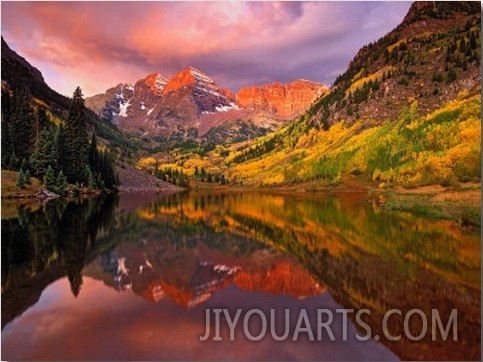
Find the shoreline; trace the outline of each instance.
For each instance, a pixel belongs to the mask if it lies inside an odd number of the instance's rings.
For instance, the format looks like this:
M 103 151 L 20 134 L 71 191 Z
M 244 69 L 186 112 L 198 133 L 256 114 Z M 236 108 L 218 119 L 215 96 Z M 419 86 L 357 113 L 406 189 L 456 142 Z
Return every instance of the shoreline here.
M 346 193 L 365 193 L 372 198 L 381 209 L 407 212 L 434 219 L 443 219 L 455 221 L 461 228 L 469 229 L 481 226 L 481 182 L 471 182 L 450 186 L 430 185 L 407 188 L 399 185 L 383 188 L 379 188 L 377 184 L 372 184 L 367 181 L 353 178 L 334 185 L 328 185 L 312 182 L 288 185 L 267 186 L 255 185 L 223 185 L 195 182 L 190 184 L 190 191 L 201 192 L 258 192 L 278 194 L 300 195 L 313 193 L 330 195 Z
M 470 229 L 481 226 L 481 182 L 473 182 L 463 183 L 451 186 L 431 185 L 408 188 L 398 185 L 382 188 L 378 187 L 379 185 L 359 177 L 350 177 L 335 184 L 325 184 L 315 181 L 277 185 L 259 185 L 225 184 L 207 183 L 196 180 L 190 180 L 190 187 L 186 189 L 150 178 L 148 185 L 129 182 L 125 185 L 120 185 L 118 193 L 135 193 L 148 191 L 158 193 L 174 193 L 186 191 L 201 192 L 259 192 L 275 194 L 301 195 L 314 193 L 332 195 L 341 193 L 365 193 L 383 210 L 401 211 L 435 219 L 445 219 L 454 221 L 463 228 Z M 37 180 L 23 190 L 18 190 L 7 183 L 11 177 L 2 170 L 2 204 L 8 208 L 21 206 L 34 207 L 59 197 L 59 196 L 41 187 Z M 85 196 L 98 196 L 98 192 L 80 193 Z M 130 174 L 137 176 L 135 181 L 140 181 L 138 172 Z

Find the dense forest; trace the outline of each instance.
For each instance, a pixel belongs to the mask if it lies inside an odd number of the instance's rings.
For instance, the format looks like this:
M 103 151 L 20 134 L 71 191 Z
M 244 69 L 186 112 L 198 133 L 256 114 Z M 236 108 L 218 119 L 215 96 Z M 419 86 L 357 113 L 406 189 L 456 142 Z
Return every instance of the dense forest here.
M 88 120 L 88 111 L 85 106 L 81 89 L 77 88 L 73 95 L 73 100 L 65 120 L 61 119 L 48 111 L 48 107 L 40 100 L 33 97 L 28 89 L 24 88 L 9 89 L 2 86 L 2 101 L 1 110 L 2 120 L 1 129 L 2 133 L 1 142 L 2 152 L 1 163 L 2 169 L 19 171 L 17 186 L 22 188 L 30 182 L 30 177 L 37 177 L 47 189 L 60 194 L 64 194 L 70 190 L 77 193 L 81 188 L 105 190 L 115 190 L 118 183 L 114 167 L 113 158 L 107 150 L 101 150 L 97 143 L 95 131 L 89 136 L 87 124 Z

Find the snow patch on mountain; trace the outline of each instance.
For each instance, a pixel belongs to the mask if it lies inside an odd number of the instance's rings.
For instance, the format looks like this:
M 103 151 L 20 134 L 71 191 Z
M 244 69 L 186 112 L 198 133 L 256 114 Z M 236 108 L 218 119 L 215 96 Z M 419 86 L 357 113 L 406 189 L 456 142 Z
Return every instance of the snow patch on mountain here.
M 209 83 L 211 84 L 214 83 L 213 79 L 208 76 L 196 68 L 190 67 L 190 71 L 191 73 L 195 78 L 198 82 Z
M 121 102 L 119 106 L 119 113 L 118 115 L 122 117 L 127 117 L 127 109 L 128 109 L 130 105 L 131 99 L 130 99 L 126 102 Z
M 215 106 L 216 111 L 221 112 L 226 112 L 230 110 L 236 109 L 240 109 L 239 108 L 235 103 L 231 102 L 227 105 Z

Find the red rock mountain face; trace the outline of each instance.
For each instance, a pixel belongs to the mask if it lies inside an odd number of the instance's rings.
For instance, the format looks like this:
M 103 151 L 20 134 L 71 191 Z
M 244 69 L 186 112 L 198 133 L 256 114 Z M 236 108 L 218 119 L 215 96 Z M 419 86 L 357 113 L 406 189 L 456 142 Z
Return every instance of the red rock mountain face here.
M 196 96 L 203 96 L 205 92 L 219 98 L 220 103 L 227 101 L 235 101 L 235 95 L 230 91 L 223 88 L 214 82 L 215 81 L 200 71 L 192 67 L 188 67 L 171 78 L 164 89 L 163 93 L 165 95 L 178 90 L 183 87 L 194 88 Z
M 188 139 L 198 139 L 216 128 L 221 140 L 225 133 L 232 135 L 239 132 L 239 128 L 231 130 L 234 121 L 250 124 L 251 133 L 235 138 L 244 139 L 255 137 L 273 130 L 285 121 L 301 114 L 309 107 L 311 103 L 327 90 L 326 86 L 313 82 L 300 80 L 284 85 L 277 83 L 259 87 L 252 87 L 241 89 L 238 95 L 219 85 L 211 78 L 199 70 L 189 66 L 168 80 L 158 73 L 152 74 L 132 85 L 122 83 L 109 89 L 105 93 L 86 98 L 86 105 L 97 113 L 104 119 L 115 124 L 124 131 L 130 132 L 147 139 L 159 138 L 171 141 L 182 141 Z
M 158 73 L 153 73 L 155 74 L 148 75 L 144 80 L 138 81 L 135 86 L 139 86 L 143 84 L 147 86 L 151 93 L 157 96 L 163 95 L 162 94 L 167 84 L 167 80 L 164 78 Z
M 269 85 L 257 86 L 253 86 L 240 89 L 237 95 L 237 102 L 240 107 L 246 108 L 261 112 L 271 113 L 285 119 L 291 119 L 305 112 L 312 102 L 328 91 L 328 87 L 319 83 L 303 80 L 297 80 L 293 82 L 283 85 L 277 82 Z

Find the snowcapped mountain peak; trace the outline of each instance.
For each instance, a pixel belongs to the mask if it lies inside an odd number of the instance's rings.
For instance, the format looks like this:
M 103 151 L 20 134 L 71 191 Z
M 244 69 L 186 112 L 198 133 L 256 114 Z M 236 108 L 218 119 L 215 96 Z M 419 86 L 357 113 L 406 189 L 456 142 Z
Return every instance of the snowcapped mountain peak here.
M 199 82 L 208 83 L 210 84 L 215 83 L 213 79 L 206 75 L 206 74 L 195 68 L 190 66 L 188 69 L 190 73 L 195 79 L 195 81 L 199 83 Z
M 216 76 L 212 78 L 202 71 L 192 66 L 188 66 L 167 80 L 159 73 L 152 73 L 132 84 L 121 83 L 107 90 L 106 93 L 87 98 L 85 103 L 99 114 L 103 119 L 116 125 L 126 131 L 136 133 L 145 138 L 159 137 L 174 142 L 190 139 L 204 137 L 224 143 L 226 137 L 234 139 L 249 139 L 266 133 L 268 129 L 273 129 L 283 122 L 305 111 L 312 102 L 328 89 L 321 84 L 302 79 L 288 84 L 275 83 L 268 85 L 242 88 L 236 96 L 230 90 L 219 85 Z M 206 134 L 212 128 L 213 132 Z
M 169 81 L 164 91 L 165 94 L 176 90 L 186 86 L 200 89 L 207 88 L 214 88 L 219 87 L 212 78 L 203 72 L 196 68 L 189 66 L 172 77 Z
M 168 82 L 169 81 L 165 78 L 159 73 L 155 73 L 148 75 L 145 79 L 145 83 L 156 95 L 160 95 L 162 94 L 164 89 Z
M 133 85 L 125 83 L 119 83 L 115 88 L 114 94 L 114 98 L 123 99 L 128 99 L 133 97 L 134 93 L 134 89 Z
M 171 78 L 164 89 L 163 94 L 170 97 L 176 97 L 183 94 L 194 100 L 196 107 L 196 112 L 198 115 L 230 110 L 231 109 L 236 109 L 234 94 L 227 89 L 221 87 L 210 77 L 198 69 L 189 66 Z
M 182 88 L 186 86 L 190 87 L 195 85 L 196 81 L 196 77 L 194 73 L 198 73 L 203 74 L 192 67 L 188 67 L 175 75 L 171 78 L 164 89 L 164 94 L 172 92 Z

